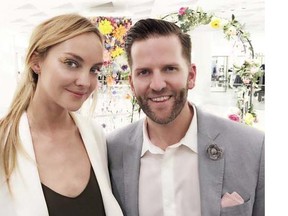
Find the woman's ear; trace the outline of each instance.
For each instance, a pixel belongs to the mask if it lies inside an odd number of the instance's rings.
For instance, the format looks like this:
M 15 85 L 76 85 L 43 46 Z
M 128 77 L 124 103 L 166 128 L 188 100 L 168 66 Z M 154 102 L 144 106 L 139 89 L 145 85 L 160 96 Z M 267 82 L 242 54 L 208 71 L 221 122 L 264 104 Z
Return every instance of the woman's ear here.
M 36 52 L 34 52 L 31 57 L 31 62 L 30 60 L 31 67 L 34 72 L 34 73 L 39 74 L 40 74 L 41 71 L 40 62 L 39 54 Z

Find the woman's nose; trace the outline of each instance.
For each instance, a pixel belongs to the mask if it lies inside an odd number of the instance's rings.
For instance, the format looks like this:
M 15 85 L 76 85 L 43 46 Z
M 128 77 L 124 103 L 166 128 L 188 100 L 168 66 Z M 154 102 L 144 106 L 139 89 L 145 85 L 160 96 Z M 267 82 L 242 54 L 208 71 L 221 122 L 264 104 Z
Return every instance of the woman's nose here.
M 76 81 L 76 85 L 88 87 L 90 86 L 90 81 L 91 83 L 90 77 L 90 73 L 86 71 L 81 71 L 83 72 L 80 72 L 78 76 Z

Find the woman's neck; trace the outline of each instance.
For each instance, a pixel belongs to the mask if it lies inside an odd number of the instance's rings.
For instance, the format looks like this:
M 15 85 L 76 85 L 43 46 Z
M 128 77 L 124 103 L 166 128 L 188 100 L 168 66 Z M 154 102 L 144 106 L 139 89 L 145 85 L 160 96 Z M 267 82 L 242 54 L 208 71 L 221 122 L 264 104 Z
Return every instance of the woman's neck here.
M 29 122 L 30 126 L 33 126 L 33 128 L 37 128 L 37 130 L 52 130 L 50 131 L 56 130 L 60 128 L 64 128 L 67 126 L 69 127 L 73 121 L 72 118 L 67 110 L 63 109 L 57 109 L 46 106 L 37 105 L 37 103 L 33 101 L 32 101 L 27 110 L 27 115 Z

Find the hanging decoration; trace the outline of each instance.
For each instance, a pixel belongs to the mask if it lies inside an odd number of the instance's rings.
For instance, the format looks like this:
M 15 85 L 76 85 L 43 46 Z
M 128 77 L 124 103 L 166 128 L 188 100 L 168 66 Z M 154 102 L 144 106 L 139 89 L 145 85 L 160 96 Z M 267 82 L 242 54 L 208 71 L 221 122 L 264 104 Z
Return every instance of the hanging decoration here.
M 90 18 L 91 22 L 97 26 L 100 31 L 104 36 L 104 44 L 105 48 L 104 57 L 104 65 L 101 78 L 100 76 L 100 81 L 105 85 L 111 86 L 117 83 L 122 80 L 126 80 L 129 72 L 129 69 L 124 49 L 124 37 L 126 33 L 132 25 L 132 20 L 128 18 L 122 17 L 106 17 L 100 16 L 98 17 L 94 17 Z
M 98 104 L 94 113 L 95 114 L 105 130 L 109 131 L 116 128 L 117 125 L 132 122 L 134 117 L 133 115 L 137 108 L 134 97 L 132 95 L 128 82 L 129 69 L 127 59 L 125 52 L 125 43 L 124 38 L 127 32 L 130 28 L 132 24 L 132 20 L 124 17 L 108 17 L 99 16 L 89 18 L 93 24 L 97 26 L 97 27 L 104 37 L 104 64 L 102 68 L 102 72 L 99 76 L 98 100 Z

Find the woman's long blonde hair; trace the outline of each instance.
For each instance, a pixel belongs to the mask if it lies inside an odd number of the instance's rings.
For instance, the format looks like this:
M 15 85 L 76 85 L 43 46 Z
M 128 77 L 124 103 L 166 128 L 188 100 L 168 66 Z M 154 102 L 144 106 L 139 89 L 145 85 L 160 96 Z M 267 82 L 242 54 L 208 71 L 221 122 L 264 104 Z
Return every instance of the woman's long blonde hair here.
M 7 113 L 0 121 L 0 170 L 3 169 L 6 181 L 9 187 L 9 180 L 11 175 L 17 164 L 16 155 L 17 151 L 21 150 L 21 141 L 19 137 L 19 124 L 21 116 L 27 109 L 34 95 L 38 80 L 38 76 L 32 69 L 32 58 L 33 54 L 37 54 L 37 58 L 45 58 L 49 49 L 53 46 L 83 33 L 93 32 L 98 36 L 100 41 L 103 43 L 103 39 L 101 34 L 97 28 L 86 18 L 76 14 L 67 14 L 65 15 L 59 15 L 48 20 L 36 27 L 31 36 L 25 60 L 25 69 L 23 73 L 21 81 L 15 93 L 14 97 Z

